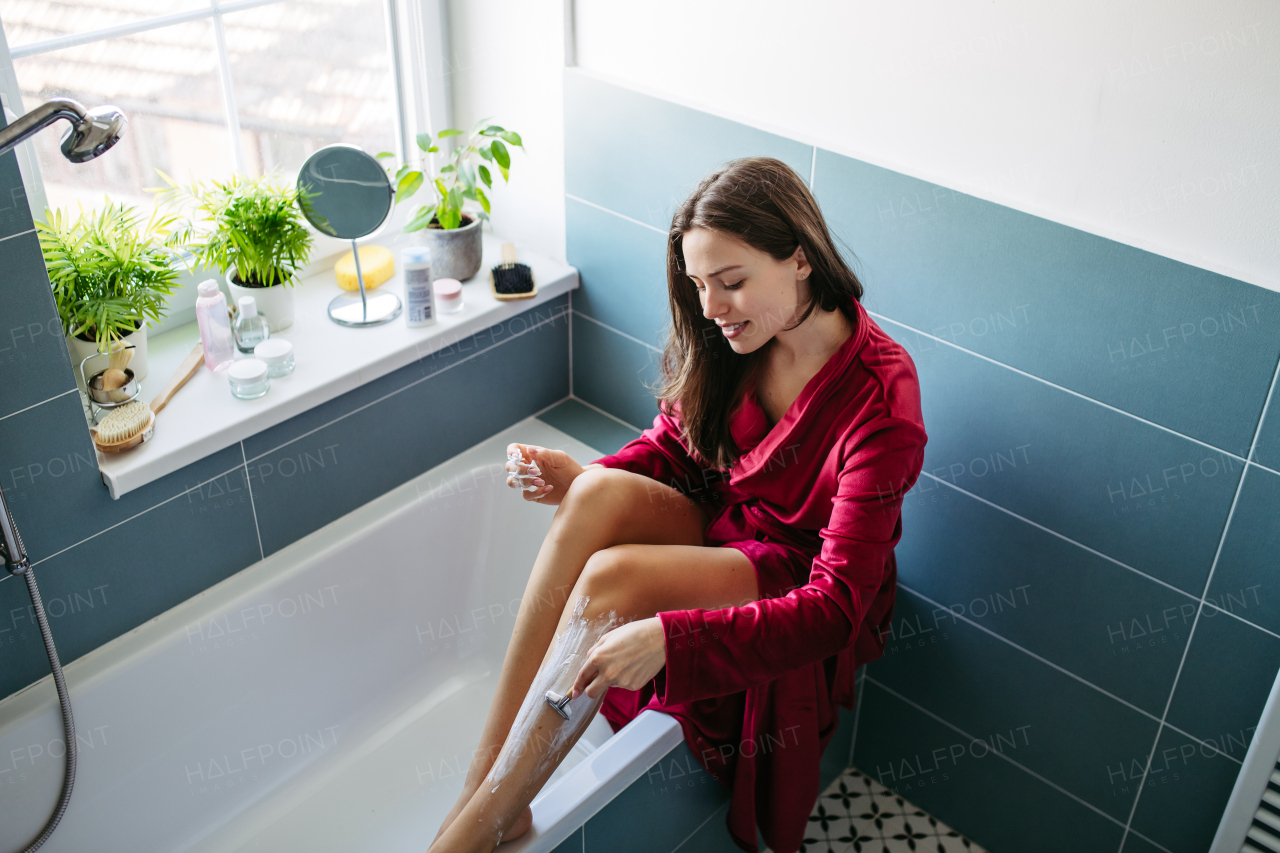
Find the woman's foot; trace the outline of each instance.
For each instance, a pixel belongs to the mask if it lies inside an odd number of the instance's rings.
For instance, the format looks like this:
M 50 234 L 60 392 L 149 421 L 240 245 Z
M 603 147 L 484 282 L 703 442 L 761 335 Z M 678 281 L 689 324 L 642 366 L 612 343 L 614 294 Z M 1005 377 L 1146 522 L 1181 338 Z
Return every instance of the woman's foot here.
M 510 828 L 502 837 L 502 842 L 511 841 L 524 835 L 531 829 L 533 820 L 531 807 L 526 807 L 522 814 L 519 816 Z

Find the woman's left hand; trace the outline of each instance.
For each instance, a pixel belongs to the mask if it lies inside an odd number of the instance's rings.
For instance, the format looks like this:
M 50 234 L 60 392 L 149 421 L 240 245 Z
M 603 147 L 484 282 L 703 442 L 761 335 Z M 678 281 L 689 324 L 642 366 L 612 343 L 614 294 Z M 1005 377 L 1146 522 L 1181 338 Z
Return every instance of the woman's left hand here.
M 585 691 L 590 698 L 599 698 L 610 685 L 630 690 L 637 690 L 656 676 L 666 663 L 664 634 L 660 619 L 655 616 L 630 622 L 610 631 L 598 640 L 589 652 L 572 688 L 574 699 Z

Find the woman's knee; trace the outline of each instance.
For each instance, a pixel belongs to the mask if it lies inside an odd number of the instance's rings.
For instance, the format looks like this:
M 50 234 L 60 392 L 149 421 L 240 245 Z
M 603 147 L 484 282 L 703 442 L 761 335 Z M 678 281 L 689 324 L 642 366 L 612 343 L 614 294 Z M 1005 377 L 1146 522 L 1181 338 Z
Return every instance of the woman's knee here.
M 586 611 L 591 614 L 599 614 L 612 610 L 622 611 L 630 609 L 632 581 L 637 577 L 637 566 L 626 545 L 606 548 L 594 553 L 588 560 L 580 576 L 576 590 L 577 594 L 588 598 Z
M 594 511 L 608 510 L 617 506 L 623 498 L 628 486 L 629 472 L 607 468 L 589 468 L 577 476 L 570 485 L 560 505 L 572 510 L 588 509 Z

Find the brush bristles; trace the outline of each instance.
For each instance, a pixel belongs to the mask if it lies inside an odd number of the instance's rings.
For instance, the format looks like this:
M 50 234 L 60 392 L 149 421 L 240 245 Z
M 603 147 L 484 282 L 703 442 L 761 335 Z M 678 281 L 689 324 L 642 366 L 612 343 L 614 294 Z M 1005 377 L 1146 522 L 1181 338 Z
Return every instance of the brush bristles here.
M 143 431 L 150 419 L 150 408 L 145 404 L 135 401 L 117 408 L 107 415 L 97 427 L 96 439 L 99 444 L 115 444 L 128 440 Z
M 527 265 L 519 263 L 498 265 L 492 269 L 495 291 L 501 294 L 527 293 L 533 289 L 533 279 L 531 268 Z

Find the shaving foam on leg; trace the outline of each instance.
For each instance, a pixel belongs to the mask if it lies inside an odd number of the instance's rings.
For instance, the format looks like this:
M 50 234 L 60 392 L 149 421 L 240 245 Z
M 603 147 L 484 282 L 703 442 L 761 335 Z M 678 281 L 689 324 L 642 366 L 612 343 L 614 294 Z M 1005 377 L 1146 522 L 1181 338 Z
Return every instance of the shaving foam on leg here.
M 604 697 L 592 699 L 585 692 L 563 706 L 570 718 L 562 720 L 545 701 L 548 689 L 562 695 L 569 692 L 589 651 L 603 635 L 622 622 L 615 611 L 592 619 L 584 618 L 584 612 L 590 597 L 580 596 L 562 635 L 554 640 L 550 654 L 537 673 L 489 775 L 493 783 L 492 792 L 511 774 L 518 760 L 530 746 L 540 720 L 545 720 L 547 732 L 538 734 L 539 760 L 526 779 L 537 778 L 557 756 L 566 743 L 580 735 L 590 722 Z

